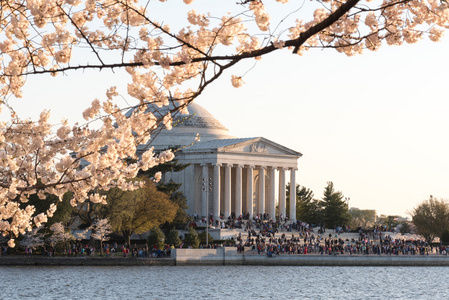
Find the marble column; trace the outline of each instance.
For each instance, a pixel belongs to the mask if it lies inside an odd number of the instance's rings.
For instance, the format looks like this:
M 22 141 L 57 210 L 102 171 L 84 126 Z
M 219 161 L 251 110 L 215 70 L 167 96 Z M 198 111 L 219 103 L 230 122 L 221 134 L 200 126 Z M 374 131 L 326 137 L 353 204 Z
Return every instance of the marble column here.
M 258 214 L 262 214 L 262 216 L 265 212 L 265 167 L 263 166 L 262 165 L 259 169 L 259 190 L 258 201 L 259 199 L 258 206 Z
M 284 219 L 286 215 L 286 193 L 285 174 L 285 170 L 284 168 L 280 168 L 278 169 L 279 173 L 279 214 L 283 216 Z
M 224 218 L 226 219 L 230 216 L 231 212 L 231 166 L 230 164 L 226 164 L 225 168 L 225 172 L 224 193 Z
M 251 166 L 251 165 L 246 168 L 247 170 L 247 208 L 249 215 L 250 220 L 252 220 L 253 216 L 253 199 L 254 195 L 253 176 L 253 172 L 254 166 Z
M 190 164 L 185 170 L 183 173 L 184 179 L 185 185 L 184 183 L 185 194 L 188 200 L 187 202 L 189 215 L 193 215 L 196 211 L 196 213 L 200 213 L 201 212 L 197 211 L 196 202 L 195 188 L 198 184 L 195 180 L 195 166 L 194 164 Z
M 290 207 L 289 220 L 293 222 L 297 221 L 296 220 L 296 178 L 295 180 L 296 174 L 296 170 L 292 168 L 293 169 L 290 169 Z
M 214 175 L 213 182 L 214 180 L 213 187 L 213 216 L 215 220 L 219 219 L 220 215 L 220 187 L 221 189 L 220 182 L 220 164 L 215 164 L 214 167 Z
M 242 165 L 237 165 L 236 168 L 236 179 L 235 198 L 235 213 L 236 217 L 239 217 L 242 213 Z
M 201 207 L 201 215 L 202 217 L 206 217 L 208 213 L 207 209 L 207 205 L 209 190 L 210 186 L 209 185 L 208 164 L 202 164 L 202 188 Z
M 275 169 L 274 167 L 270 167 L 269 170 L 270 186 L 268 204 L 269 210 L 269 214 L 272 220 L 274 220 L 276 219 L 276 215 L 275 196 Z

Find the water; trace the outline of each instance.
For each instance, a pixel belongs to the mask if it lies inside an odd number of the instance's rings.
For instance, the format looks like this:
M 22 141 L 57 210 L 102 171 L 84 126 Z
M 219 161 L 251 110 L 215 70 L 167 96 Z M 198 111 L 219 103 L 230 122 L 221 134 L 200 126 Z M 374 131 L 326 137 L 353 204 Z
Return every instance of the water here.
M 257 298 L 270 299 L 448 299 L 449 268 L 443 267 L 275 267 L 258 266 L 160 267 L 151 267 L 0 267 L 0 299 L 7 299 L 138 299 L 226 299 L 236 298 L 253 299 Z

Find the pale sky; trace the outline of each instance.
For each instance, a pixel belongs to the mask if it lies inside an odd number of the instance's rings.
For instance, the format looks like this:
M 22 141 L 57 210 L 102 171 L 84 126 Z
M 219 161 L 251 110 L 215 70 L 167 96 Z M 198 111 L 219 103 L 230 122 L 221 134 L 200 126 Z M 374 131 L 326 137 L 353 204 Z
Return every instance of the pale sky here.
M 439 198 L 449 198 L 449 163 L 448 154 L 449 104 L 447 100 L 447 76 L 444 71 L 449 69 L 449 44 L 447 40 L 440 43 L 423 42 L 411 46 L 395 47 L 384 47 L 380 51 L 349 58 L 332 50 L 316 51 L 297 58 L 287 52 L 264 59 L 244 77 L 245 85 L 239 89 L 232 89 L 226 80 L 210 89 L 198 102 L 205 107 L 235 135 L 243 137 L 260 135 L 302 153 L 303 157 L 299 159 L 297 182 L 313 190 L 316 198 L 320 198 L 328 180 L 333 181 L 335 188 L 350 198 L 350 206 L 365 209 L 376 209 L 378 213 L 406 215 L 417 204 L 432 195 Z
M 298 161 L 297 183 L 313 190 L 316 198 L 321 198 L 326 182 L 333 181 L 335 188 L 350 199 L 350 206 L 365 209 L 376 209 L 379 214 L 396 214 L 404 216 L 415 206 L 432 195 L 438 198 L 449 199 L 449 145 L 447 134 L 449 127 L 449 103 L 447 99 L 449 60 L 449 37 L 439 44 L 422 40 L 419 44 L 396 47 L 383 46 L 378 52 L 366 52 L 362 55 L 347 57 L 331 49 L 306 52 L 303 56 L 292 55 L 288 50 L 265 57 L 252 68 L 254 61 L 245 63 L 224 75 L 221 79 L 207 89 L 197 102 L 208 110 L 229 129 L 230 133 L 238 137 L 251 137 L 262 136 L 304 154 Z M 51 108 L 53 119 L 58 122 L 64 115 L 70 122 L 81 121 L 81 113 L 96 96 L 104 99 L 105 89 L 111 85 L 116 85 L 124 92 L 130 78 L 119 71 L 114 75 L 107 71 L 98 72 L 73 73 L 53 79 L 42 76 L 29 77 L 23 99 L 17 101 L 11 98 L 21 116 L 36 116 L 43 108 Z M 244 76 L 245 85 L 238 89 L 232 88 L 230 80 L 232 74 Z M 124 101 L 134 102 L 123 92 Z

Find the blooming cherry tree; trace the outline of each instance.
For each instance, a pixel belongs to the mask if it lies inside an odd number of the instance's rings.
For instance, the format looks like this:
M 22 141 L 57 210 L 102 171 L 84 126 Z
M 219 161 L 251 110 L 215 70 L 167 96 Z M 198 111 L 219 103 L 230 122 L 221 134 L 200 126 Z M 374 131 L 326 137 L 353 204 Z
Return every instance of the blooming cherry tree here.
M 164 126 L 169 129 L 176 114 L 187 111 L 187 105 L 229 69 L 244 61 L 261 59 L 264 55 L 279 51 L 288 51 L 299 56 L 312 49 L 330 48 L 350 56 L 379 49 L 383 44 L 394 45 L 416 42 L 426 37 L 433 41 L 438 41 L 449 24 L 449 8 L 446 1 L 428 0 L 313 0 L 304 7 L 293 10 L 288 0 L 242 0 L 225 6 L 233 11 L 212 14 L 210 1 L 184 0 L 184 5 L 192 6 L 184 18 L 173 24 L 158 21 L 163 13 L 172 14 L 171 10 L 156 9 L 171 2 L 143 0 L 2 0 L 0 14 L 0 93 L 1 109 L 9 111 L 10 119 L 0 123 L 0 232 L 13 238 L 45 222 L 57 207 L 36 216 L 34 206 L 26 205 L 29 194 L 37 194 L 43 199 L 47 193 L 61 197 L 68 191 L 73 193 L 72 205 L 88 200 L 97 203 L 103 203 L 105 199 L 92 191 L 96 188 L 106 190 L 116 186 L 128 191 L 139 186 L 125 179 L 136 177 L 137 172 L 173 159 L 174 155 L 170 150 L 155 156 L 152 147 L 141 153 L 136 152 L 138 145 L 147 143 L 154 131 Z M 33 76 L 41 74 L 57 75 L 92 69 L 101 70 L 122 68 L 130 75 L 127 87 L 128 96 L 136 100 L 131 114 L 124 114 L 130 107 L 119 107 L 115 100 L 118 95 L 117 88 L 113 86 L 107 90 L 104 99 L 94 99 L 83 115 L 87 124 L 69 125 L 66 120 L 56 128 L 49 123 L 49 111 L 44 110 L 37 121 L 20 119 L 9 100 L 22 97 L 24 84 Z M 230 84 L 237 88 L 244 84 L 243 74 L 229 74 Z M 155 107 L 169 107 L 162 116 L 148 111 L 148 105 Z M 90 126 L 94 121 L 98 124 L 95 129 Z M 273 15 L 282 21 L 273 22 Z M 80 168 L 81 162 L 86 162 L 86 167 Z M 173 31 L 169 25 L 176 25 Z
M 100 241 L 100 252 L 102 253 L 103 249 L 103 245 L 102 247 L 103 242 L 108 240 L 110 238 L 108 237 L 112 232 L 112 228 L 107 218 L 103 218 L 105 219 L 100 219 L 96 221 L 95 221 L 93 225 L 88 228 L 91 229 L 91 237 Z
M 35 249 L 38 247 L 44 246 L 45 242 L 44 239 L 44 235 L 41 233 L 39 233 L 39 230 L 43 228 L 37 227 L 32 230 L 31 231 L 26 233 L 21 241 L 20 240 L 20 245 L 26 248 Z
M 50 228 L 52 232 L 48 239 L 49 244 L 54 247 L 56 245 L 62 243 L 60 244 L 64 244 L 66 243 L 74 238 L 72 234 L 68 232 L 66 232 L 63 224 L 59 222 L 58 223 L 54 223 Z

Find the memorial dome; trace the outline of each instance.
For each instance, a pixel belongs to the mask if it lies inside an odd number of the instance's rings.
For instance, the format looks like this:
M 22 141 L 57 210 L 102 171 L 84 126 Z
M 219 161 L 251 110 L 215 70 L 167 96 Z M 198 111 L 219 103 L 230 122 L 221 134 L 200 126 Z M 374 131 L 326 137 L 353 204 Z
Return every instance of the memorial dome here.
M 188 114 L 181 114 L 178 112 L 174 117 L 173 126 L 171 130 L 163 129 L 159 132 L 156 132 L 150 142 L 150 145 L 154 147 L 156 150 L 165 149 L 172 146 L 176 146 L 176 147 L 189 145 L 194 141 L 198 133 L 201 141 L 207 141 L 217 139 L 225 139 L 234 138 L 234 136 L 230 135 L 228 129 L 209 112 L 199 104 L 193 103 L 188 104 Z M 169 108 L 159 108 L 153 112 L 157 118 L 164 116 Z M 129 110 L 128 114 L 132 112 Z

